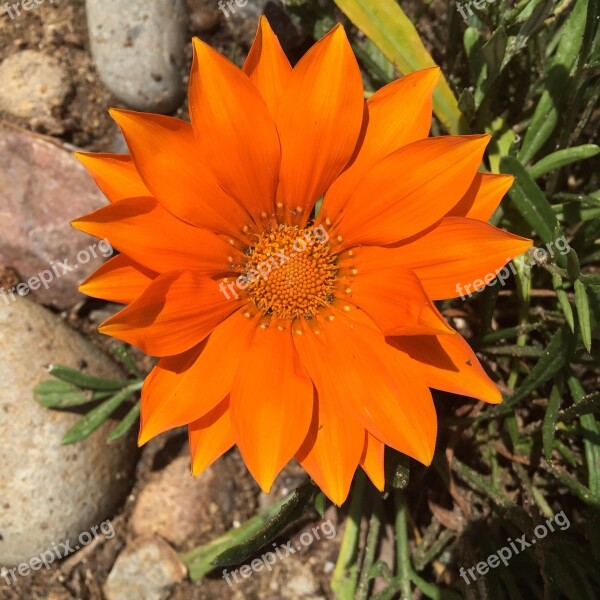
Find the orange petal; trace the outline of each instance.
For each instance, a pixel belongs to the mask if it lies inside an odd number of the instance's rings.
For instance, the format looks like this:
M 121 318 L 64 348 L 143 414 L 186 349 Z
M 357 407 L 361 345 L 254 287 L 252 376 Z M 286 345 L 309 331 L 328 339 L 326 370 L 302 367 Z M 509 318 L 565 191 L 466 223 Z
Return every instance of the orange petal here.
M 339 506 L 346 500 L 354 474 L 358 465 L 364 442 L 364 427 L 354 415 L 331 391 L 324 382 L 319 381 L 319 388 L 324 392 L 316 398 L 314 415 L 309 433 L 295 457 L 310 475 L 327 497 Z M 322 367 L 315 372 L 321 374 Z
M 308 432 L 313 412 L 313 385 L 299 363 L 289 330 L 280 330 L 273 326 L 267 329 L 257 328 L 251 347 L 241 362 L 231 393 L 231 420 L 237 444 L 246 465 L 262 489 L 268 493 L 276 476 L 299 449 Z
M 198 476 L 217 459 L 231 448 L 235 442 L 230 420 L 229 405 L 229 397 L 205 416 L 189 425 L 189 441 L 191 457 L 192 476 Z
M 285 214 L 289 216 L 291 211 L 301 221 L 305 221 L 317 200 L 334 181 L 353 155 L 361 129 L 364 105 L 362 81 L 358 66 L 342 26 L 337 26 L 313 46 L 295 66 L 282 98 L 277 123 L 282 148 L 281 179 L 278 197 L 284 204 Z
M 152 195 L 141 178 L 130 155 L 120 154 L 86 153 L 75 152 L 75 157 L 82 163 L 101 190 L 110 202 L 116 202 L 124 198 Z
M 163 272 L 186 268 L 218 274 L 228 272 L 232 263 L 242 259 L 241 255 L 225 241 L 207 230 L 194 227 L 176 218 L 159 204 L 155 198 L 131 198 L 102 208 L 71 223 L 75 228 L 97 237 L 108 239 L 112 247 L 118 249 L 136 262 L 157 272 Z
M 403 147 L 376 164 L 358 184 L 346 203 L 338 223 L 345 248 L 361 243 L 370 244 L 390 244 L 422 232 L 444 216 L 464 195 L 473 181 L 490 135 L 475 136 L 445 136 L 425 139 Z
M 388 343 L 406 353 L 417 363 L 425 381 L 431 387 L 442 390 L 479 399 L 494 404 L 501 402 L 502 397 L 498 388 L 486 374 L 475 354 L 461 335 L 457 334 L 453 336 L 424 336 L 396 337 L 388 338 Z
M 129 304 L 144 291 L 158 274 L 134 262 L 126 256 L 121 254 L 112 258 L 96 271 L 79 286 L 79 291 L 89 296 L 119 303 Z
M 361 422 L 365 428 L 386 444 L 426 464 L 431 462 L 435 445 L 437 422 L 435 410 L 429 389 L 424 383 L 419 372 L 406 355 L 390 347 L 375 328 L 360 323 L 363 319 L 356 308 L 346 313 L 333 309 L 328 318 L 318 318 L 303 324 L 303 334 L 294 334 L 294 341 L 302 362 L 307 369 L 321 396 L 323 383 L 332 389 L 332 394 L 348 407 Z M 364 438 L 360 438 L 361 451 Z
M 487 222 L 514 181 L 514 177 L 509 175 L 500 175 L 485 173 L 478 173 L 469 189 L 459 203 L 448 212 L 447 216 L 458 216 L 471 218 Z
M 219 290 L 218 282 L 192 271 L 172 271 L 161 275 L 153 281 L 144 293 L 131 304 L 103 323 L 98 329 L 102 333 L 114 337 L 138 347 L 147 354 L 154 356 L 170 356 L 182 353 L 201 342 L 221 321 L 240 306 L 233 300 L 227 300 Z
M 247 352 L 256 325 L 255 321 L 244 316 L 239 310 L 215 328 L 205 344 L 194 348 L 183 354 L 164 358 L 159 361 L 145 382 L 142 395 L 141 414 L 140 445 L 163 432 L 173 428 L 191 423 L 201 418 L 214 408 L 229 394 L 242 356 Z
M 531 241 L 508 233 L 480 221 L 459 217 L 445 217 L 439 224 L 423 235 L 393 249 L 399 263 L 414 271 L 421 281 L 428 296 L 434 300 L 463 297 L 483 287 L 493 281 L 497 271 L 511 259 L 525 252 L 531 245 Z M 510 273 L 507 267 L 506 276 Z
M 372 482 L 379 491 L 383 491 L 385 486 L 384 452 L 385 448 L 384 444 L 367 431 L 365 436 L 364 449 L 360 461 L 361 466 Z
M 366 117 L 363 124 L 363 135 L 355 158 L 351 165 L 343 172 L 326 193 L 320 214 L 322 218 L 328 217 L 334 221 L 345 202 L 361 179 L 373 165 L 401 147 L 427 137 L 431 126 L 432 108 L 432 94 L 439 78 L 440 71 L 438 67 L 413 72 L 383 87 L 370 97 L 366 104 Z
M 341 289 L 337 296 L 346 299 L 366 312 L 386 335 L 406 335 L 442 333 L 451 334 L 453 331 L 427 296 L 417 276 L 411 271 L 402 267 L 397 260 L 393 265 L 394 250 L 375 247 L 362 247 L 353 251 L 353 257 L 349 260 L 358 273 L 350 277 L 347 283 L 343 275 L 340 281 Z
M 196 143 L 191 125 L 175 118 L 159 115 L 112 109 L 111 115 L 120 127 L 126 140 L 132 156 L 140 175 L 152 193 L 163 206 L 177 217 L 189 223 L 210 229 L 218 233 L 240 236 L 244 226 L 250 226 L 251 219 L 241 205 L 225 193 L 208 167 L 199 160 L 199 147 Z
M 261 212 L 272 215 L 277 186 L 281 153 L 276 128 L 267 106 L 257 89 L 246 75 L 232 63 L 199 39 L 194 37 L 194 57 L 191 74 L 189 94 L 189 105 L 192 124 L 200 152 L 199 156 L 213 171 L 223 189 L 239 201 L 258 223 L 261 219 Z
M 281 98 L 292 71 L 290 64 L 278 40 L 265 16 L 261 14 L 255 39 L 243 67 L 243 71 L 247 74 L 260 92 L 268 107 L 273 118 L 276 117 Z

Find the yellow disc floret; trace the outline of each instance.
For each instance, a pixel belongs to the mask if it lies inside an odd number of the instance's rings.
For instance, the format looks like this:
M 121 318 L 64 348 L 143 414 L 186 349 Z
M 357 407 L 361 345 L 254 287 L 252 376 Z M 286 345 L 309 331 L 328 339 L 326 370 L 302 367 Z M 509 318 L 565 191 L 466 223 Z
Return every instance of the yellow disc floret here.
M 248 261 L 245 266 L 246 278 L 249 283 L 246 290 L 256 306 L 264 315 L 272 315 L 280 318 L 291 319 L 302 317 L 313 317 L 321 307 L 328 305 L 333 301 L 333 293 L 336 271 L 336 256 L 332 254 L 328 241 L 329 237 L 323 226 L 301 229 L 297 226 L 280 225 L 275 228 L 260 235 L 255 244 L 248 252 Z

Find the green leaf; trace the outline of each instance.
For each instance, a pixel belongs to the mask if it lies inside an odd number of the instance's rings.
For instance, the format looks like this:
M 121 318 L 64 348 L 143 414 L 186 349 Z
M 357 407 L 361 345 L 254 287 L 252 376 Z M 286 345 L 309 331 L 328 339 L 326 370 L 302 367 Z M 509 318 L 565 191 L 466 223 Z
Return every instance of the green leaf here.
M 119 390 L 130 384 L 130 381 L 115 381 L 86 375 L 77 370 L 61 365 L 50 365 L 48 368 L 50 374 L 61 380 L 72 384 L 80 388 L 106 391 L 115 390 Z
M 580 279 L 574 282 L 575 296 L 575 302 L 578 318 L 580 334 L 581 334 L 582 341 L 589 354 L 591 351 L 591 341 L 590 308 L 585 286 Z
M 328 502 L 327 498 L 323 492 L 319 490 L 315 496 L 314 501 L 314 505 L 315 509 L 322 518 L 326 511 Z
M 577 403 L 563 411 L 559 415 L 559 420 L 566 421 L 583 416 L 584 415 L 595 413 L 600 413 L 600 392 L 595 392 L 588 395 L 583 395 L 576 400 Z M 582 387 L 581 390 L 583 392 Z
M 249 519 L 239 527 L 230 530 L 221 536 L 204 545 L 183 554 L 179 556 L 187 567 L 189 576 L 192 581 L 198 581 L 214 569 L 213 560 L 229 548 L 246 540 L 264 527 L 282 508 L 293 496 L 295 492 L 282 499 L 261 513 Z
M 528 169 L 529 173 L 533 179 L 537 179 L 550 172 L 568 165 L 597 155 L 600 151 L 600 147 L 594 144 L 587 144 L 561 150 L 552 153 L 543 158 Z
M 572 308 L 568 298 L 568 294 L 564 288 L 564 283 L 562 277 L 557 273 L 552 274 L 552 282 L 558 301 L 567 323 L 573 333 L 575 330 L 574 317 Z
M 556 216 L 550 204 L 543 193 L 517 158 L 504 156 L 499 163 L 502 171 L 515 176 L 515 181 L 509 192 L 510 197 L 519 212 L 527 222 L 539 236 L 545 244 L 549 244 L 555 240 L 555 230 L 560 227 Z M 555 258 L 560 266 L 566 266 L 566 259 L 564 255 L 558 254 Z
M 295 520 L 302 516 L 310 504 L 312 498 L 316 488 L 313 483 L 309 482 L 296 490 L 291 499 L 283 505 L 278 513 L 272 517 L 264 527 L 247 540 L 240 544 L 226 550 L 217 556 L 212 562 L 213 567 L 221 567 L 241 564 L 253 556 L 267 544 L 277 537 L 279 533 Z
M 550 461 L 552 457 L 552 452 L 557 420 L 558 412 L 560 408 L 561 398 L 560 392 L 557 386 L 555 384 L 552 388 L 550 396 L 543 420 L 542 433 L 544 453 L 547 461 Z
M 88 403 L 92 400 L 91 395 L 81 390 L 75 386 L 64 381 L 56 380 L 47 380 L 37 385 L 34 390 L 34 398 L 40 404 L 48 408 L 63 408 L 82 405 Z
M 588 0 L 576 0 L 573 8 L 561 31 L 559 44 L 555 55 L 550 62 L 546 76 L 544 89 L 524 138 L 518 157 L 523 164 L 528 164 L 549 138 L 552 134 L 559 120 L 566 99 L 571 90 L 569 83 L 571 72 L 576 63 L 581 46 L 586 22 Z
M 425 47 L 415 27 L 399 5 L 395 0 L 379 0 L 375 3 L 371 0 L 335 0 L 336 4 L 349 18 L 354 24 L 368 36 L 401 73 L 407 74 L 417 70 L 437 66 Z M 458 108 L 458 102 L 445 78 L 442 74 L 433 96 L 434 112 L 450 134 L 467 134 L 469 130 L 466 120 Z
M 500 411 L 516 404 L 521 401 L 553 377 L 570 361 L 575 351 L 576 341 L 575 335 L 569 330 L 568 325 L 565 324 L 554 334 L 544 352 L 536 364 L 512 396 L 507 399 L 501 406 L 489 412 Z
M 92 410 L 72 427 L 64 436 L 61 443 L 65 445 L 76 443 L 85 439 L 105 422 L 119 407 L 127 398 L 137 391 L 141 389 L 143 382 L 136 382 L 113 396 Z
M 140 412 L 140 402 L 137 401 L 120 423 L 112 430 L 107 439 L 108 442 L 113 442 L 119 439 L 128 433 L 131 428 L 137 423 Z

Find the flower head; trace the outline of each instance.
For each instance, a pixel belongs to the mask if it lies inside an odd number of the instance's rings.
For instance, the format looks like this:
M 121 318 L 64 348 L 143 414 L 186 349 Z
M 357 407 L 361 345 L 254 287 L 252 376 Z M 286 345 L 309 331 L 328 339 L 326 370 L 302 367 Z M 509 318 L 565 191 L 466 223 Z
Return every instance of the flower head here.
M 447 324 L 432 301 L 457 297 L 462 285 L 474 291 L 489 282 L 481 279 L 527 249 L 531 243 L 485 223 L 512 182 L 512 177 L 477 173 L 489 137 L 485 135 L 430 137 L 431 97 L 439 75 L 437 68 L 415 72 L 387 85 L 365 102 L 359 68 L 340 25 L 315 44 L 292 69 L 266 19 L 261 18 L 257 36 L 242 70 L 196 38 L 189 94 L 191 124 L 166 116 L 111 110 L 125 137 L 131 155 L 78 154 L 112 204 L 73 222 L 76 228 L 107 240 L 122 253 L 109 261 L 80 287 L 86 294 L 128 305 L 99 329 L 161 359 L 146 380 L 142 394 L 140 445 L 167 429 L 188 425 L 194 475 L 236 444 L 250 472 L 266 492 L 289 459 L 296 458 L 328 496 L 339 505 L 346 498 L 354 472 L 360 465 L 379 489 L 384 488 L 383 457 L 385 444 L 429 465 L 434 452 L 437 424 L 430 388 L 445 390 L 496 403 L 502 398 L 464 339 Z

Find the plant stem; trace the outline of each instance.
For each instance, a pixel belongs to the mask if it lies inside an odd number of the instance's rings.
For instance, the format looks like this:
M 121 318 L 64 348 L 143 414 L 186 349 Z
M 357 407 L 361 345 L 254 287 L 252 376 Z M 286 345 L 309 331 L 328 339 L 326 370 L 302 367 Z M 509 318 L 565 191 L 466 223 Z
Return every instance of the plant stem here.
M 369 524 L 365 553 L 362 564 L 358 587 L 356 594 L 356 600 L 367 600 L 370 584 L 370 580 L 369 573 L 374 562 L 381 524 L 381 513 L 382 503 L 381 496 L 377 491 L 372 495 L 373 499 L 373 505 L 372 512 Z
M 400 584 L 401 600 L 409 600 L 412 596 L 410 575 L 411 571 L 410 557 L 408 544 L 407 517 L 406 498 L 404 490 L 396 489 L 395 492 L 396 517 L 395 521 L 396 543 L 396 551 L 397 573 Z
M 351 494 L 350 510 L 345 524 L 345 528 L 338 557 L 331 581 L 331 587 L 335 600 L 354 600 L 358 576 L 358 567 L 356 563 L 358 552 L 358 546 L 366 481 L 366 476 L 362 470 L 358 469 Z

